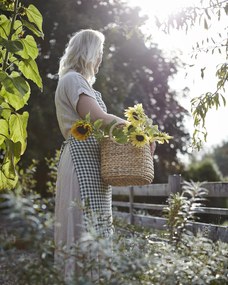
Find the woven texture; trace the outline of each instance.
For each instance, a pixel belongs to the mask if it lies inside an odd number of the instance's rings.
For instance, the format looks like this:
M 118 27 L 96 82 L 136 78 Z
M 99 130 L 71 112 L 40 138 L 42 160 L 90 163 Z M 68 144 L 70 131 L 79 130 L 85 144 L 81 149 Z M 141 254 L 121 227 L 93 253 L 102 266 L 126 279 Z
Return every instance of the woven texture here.
M 142 185 L 150 184 L 153 180 L 154 176 L 154 172 L 153 159 L 151 155 L 149 145 L 139 148 L 133 146 L 129 143 L 125 144 L 118 144 L 109 138 L 104 138 L 101 142 L 101 175 L 104 182 L 110 185 L 117 186 Z

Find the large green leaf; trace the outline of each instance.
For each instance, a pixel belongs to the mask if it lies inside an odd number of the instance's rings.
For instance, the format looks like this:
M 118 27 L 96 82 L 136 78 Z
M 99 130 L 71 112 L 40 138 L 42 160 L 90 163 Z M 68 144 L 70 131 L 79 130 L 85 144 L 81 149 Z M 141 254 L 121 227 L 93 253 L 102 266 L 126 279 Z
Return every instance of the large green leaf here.
M 4 100 L 8 103 L 16 110 L 18 110 L 24 106 L 28 100 L 30 95 L 30 87 L 28 83 L 23 77 L 19 76 L 19 72 L 14 72 L 10 75 L 9 76 L 6 72 L 0 71 L 0 80 L 3 86 L 1 90 L 1 96 L 6 99 Z
M 38 50 L 37 45 L 33 37 L 34 36 L 29 35 L 25 37 L 27 38 L 20 39 L 21 44 L 22 42 L 23 48 L 23 49 L 16 53 L 19 54 L 22 58 L 26 59 L 29 59 L 30 56 L 33 60 L 34 59 L 38 56 Z
M 33 59 L 29 58 L 30 59 L 26 59 L 19 62 L 18 67 L 19 69 L 23 74 L 26 78 L 32 80 L 38 87 L 42 89 L 42 80 L 40 76 L 38 68 L 36 63 Z
M 42 38 L 43 40 L 44 36 L 43 32 L 39 31 L 35 26 L 35 25 L 29 22 L 24 19 L 22 19 L 23 26 L 24 26 L 34 33 L 35 35 Z
M 23 114 L 22 115 L 16 114 L 12 114 L 9 121 L 10 131 L 10 139 L 15 143 L 20 142 L 21 144 L 21 151 L 20 155 L 22 155 L 24 152 L 26 148 L 27 142 L 27 129 L 26 131 L 28 119 L 29 115 L 28 112 L 23 112 Z
M 0 109 L 0 114 L 1 118 L 6 119 L 4 120 L 8 120 L 13 110 L 10 108 L 9 104 L 8 104 L 5 102 L 1 102 Z
M 7 91 L 13 94 L 19 92 L 22 96 L 26 95 L 29 91 L 30 90 L 29 86 L 27 82 L 24 78 L 20 76 L 18 72 L 12 72 L 11 75 L 9 75 L 5 72 L 4 71 L 0 71 L 0 80 Z M 15 89 L 16 87 L 16 91 Z
M 0 119 L 0 145 L 2 145 L 2 143 L 3 143 L 5 139 L 9 137 L 8 124 L 6 120 L 4 119 Z
M 15 40 L 22 35 L 23 35 L 23 25 L 21 21 L 20 20 L 16 20 L 14 23 L 13 30 L 14 28 L 14 33 L 12 35 L 12 40 Z
M 43 19 L 41 14 L 37 8 L 33 5 L 32 4 L 27 7 L 29 8 L 25 8 L 25 11 L 29 21 L 35 24 L 41 32 L 43 32 L 42 29 L 42 23 Z
M 16 91 L 12 81 L 10 77 L 11 76 L 6 75 L 8 74 L 4 72 L 0 72 L 0 78 L 2 79 L 1 82 L 4 87 L 6 91 L 12 94 L 14 94 Z M 3 91 L 1 91 L 1 95 L 4 97 L 3 93 L 5 92 Z
M 0 17 L 0 36 L 6 39 L 7 39 L 9 34 L 10 34 L 10 30 L 11 22 L 5 15 L 1 14 Z
M 23 96 L 27 94 L 29 91 L 30 93 L 30 87 L 28 83 L 21 75 L 22 74 L 16 71 L 11 71 L 13 72 L 9 75 L 11 79 L 12 80 L 14 85 L 17 89 Z
M 15 166 L 16 164 L 19 160 L 21 152 L 21 143 L 19 142 L 14 143 L 12 140 L 7 139 L 6 141 L 5 139 L 5 148 L 6 152 L 5 155 L 4 160 L 1 166 L 0 173 L 1 180 L 0 181 L 0 190 L 6 188 L 6 187 L 11 188 L 15 187 L 16 183 L 17 183 L 18 177 Z
M 9 52 L 14 53 L 19 51 L 23 49 L 23 45 L 22 44 L 19 40 L 7 40 L 2 37 L 0 37 L 0 45 L 5 47 Z
M 7 175 L 4 170 L 0 169 L 0 191 L 3 190 L 7 189 L 11 189 L 15 187 L 17 183 L 18 179 L 18 176 L 14 176 L 13 178 L 8 176 Z
M 17 111 L 17 110 L 21 109 L 25 105 L 29 98 L 30 93 L 29 92 L 24 96 L 22 96 L 19 92 L 11 93 L 6 91 L 4 87 L 3 89 L 2 87 L 1 94 L 5 99 L 5 101 Z M 15 89 L 14 89 L 15 91 L 17 90 Z

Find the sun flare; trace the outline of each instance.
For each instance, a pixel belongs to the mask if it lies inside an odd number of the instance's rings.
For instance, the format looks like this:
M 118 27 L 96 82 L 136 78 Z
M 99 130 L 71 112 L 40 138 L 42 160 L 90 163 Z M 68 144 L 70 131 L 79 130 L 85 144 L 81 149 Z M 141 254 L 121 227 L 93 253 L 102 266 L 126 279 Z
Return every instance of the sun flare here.
M 128 3 L 133 6 L 138 6 L 142 11 L 144 13 L 148 15 L 154 15 L 160 18 L 160 19 L 165 18 L 170 14 L 174 13 L 181 9 L 182 8 L 187 6 L 196 4 L 196 0 L 171 0 L 173 1 L 167 0 L 127 0 Z

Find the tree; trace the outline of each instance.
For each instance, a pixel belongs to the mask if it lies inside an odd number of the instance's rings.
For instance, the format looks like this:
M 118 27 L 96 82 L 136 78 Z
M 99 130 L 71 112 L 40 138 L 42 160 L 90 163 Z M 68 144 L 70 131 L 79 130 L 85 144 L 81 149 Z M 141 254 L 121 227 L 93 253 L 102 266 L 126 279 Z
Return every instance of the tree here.
M 211 156 L 214 160 L 218 166 L 218 167 L 220 171 L 224 177 L 228 177 L 228 142 L 224 142 L 219 146 L 218 146 L 212 151 Z
M 227 178 L 228 176 L 228 142 L 226 141 L 224 141 L 221 145 L 214 147 L 210 153 L 206 154 L 205 155 L 205 159 L 206 157 L 214 160 L 218 167 L 220 171 L 224 178 Z
M 0 190 L 8 188 L 12 188 L 16 185 L 18 177 L 16 169 L 16 165 L 20 159 L 26 148 L 28 112 L 24 111 L 21 114 L 21 110 L 27 103 L 31 92 L 28 80 L 33 81 L 38 87 L 42 89 L 42 82 L 35 59 L 38 57 L 38 49 L 34 38 L 29 32 L 39 37 L 43 37 L 42 26 L 42 17 L 38 9 L 33 5 L 25 6 L 18 0 L 3 0 L 0 4 L 0 95 L 0 149 L 1 153 L 0 170 Z
M 192 57 L 197 58 L 198 54 L 205 51 L 208 55 L 208 58 L 215 55 L 217 52 L 223 55 L 224 62 L 218 64 L 216 73 L 215 75 L 217 79 L 217 86 L 216 90 L 210 91 L 196 97 L 191 100 L 192 109 L 192 113 L 194 121 L 193 145 L 199 150 L 202 146 L 203 139 L 206 142 L 207 132 L 205 125 L 205 120 L 208 110 L 214 107 L 218 108 L 222 103 L 225 107 L 226 101 L 225 96 L 225 85 L 228 80 L 228 66 L 227 62 L 228 56 L 227 49 L 228 51 L 227 25 L 224 25 L 224 30 L 219 30 L 216 39 L 212 36 L 205 39 L 202 36 L 202 41 L 196 43 L 196 46 L 193 46 L 193 52 Z M 166 33 L 170 33 L 172 29 L 183 30 L 187 32 L 193 27 L 202 24 L 205 30 L 210 30 L 210 22 L 212 27 L 214 19 L 218 21 L 227 16 L 228 12 L 228 5 L 227 1 L 221 0 L 199 0 L 199 6 L 188 7 L 183 9 L 175 15 L 171 15 L 166 22 L 162 23 L 157 18 L 157 24 L 159 28 L 163 29 Z M 201 76 L 203 79 L 206 67 L 201 67 Z
M 183 174 L 184 179 L 186 180 L 190 180 L 203 182 L 206 181 L 211 182 L 220 181 L 221 179 L 221 174 L 215 162 L 211 159 L 206 157 L 203 160 L 194 162 L 190 164 L 186 171 Z

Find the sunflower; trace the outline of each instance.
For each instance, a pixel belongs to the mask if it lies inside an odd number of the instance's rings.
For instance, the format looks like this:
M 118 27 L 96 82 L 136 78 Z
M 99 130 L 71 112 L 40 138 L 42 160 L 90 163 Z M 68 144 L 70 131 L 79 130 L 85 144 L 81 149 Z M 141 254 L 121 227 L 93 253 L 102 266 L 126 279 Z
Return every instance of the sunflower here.
M 85 140 L 91 135 L 92 131 L 92 126 L 91 124 L 87 122 L 82 120 L 77 120 L 72 126 L 70 131 L 74 138 L 76 138 L 78 140 Z
M 135 130 L 135 127 L 129 122 L 128 122 L 124 125 L 123 130 L 124 134 L 128 135 L 130 133 Z
M 133 107 L 129 107 L 129 108 L 125 110 L 125 115 L 128 121 L 129 121 L 133 124 L 131 125 L 137 126 L 144 123 L 146 118 L 142 105 L 143 104 L 138 104 Z
M 130 138 L 132 145 L 136 146 L 137 147 L 142 147 L 149 142 L 149 139 L 147 135 L 140 130 L 136 130 L 130 134 Z
M 150 141 L 153 142 L 151 141 L 156 141 L 160 144 L 164 144 L 164 142 L 169 143 L 169 140 L 173 138 L 173 137 L 164 132 L 157 132 L 159 133 L 155 133 L 151 139 Z

